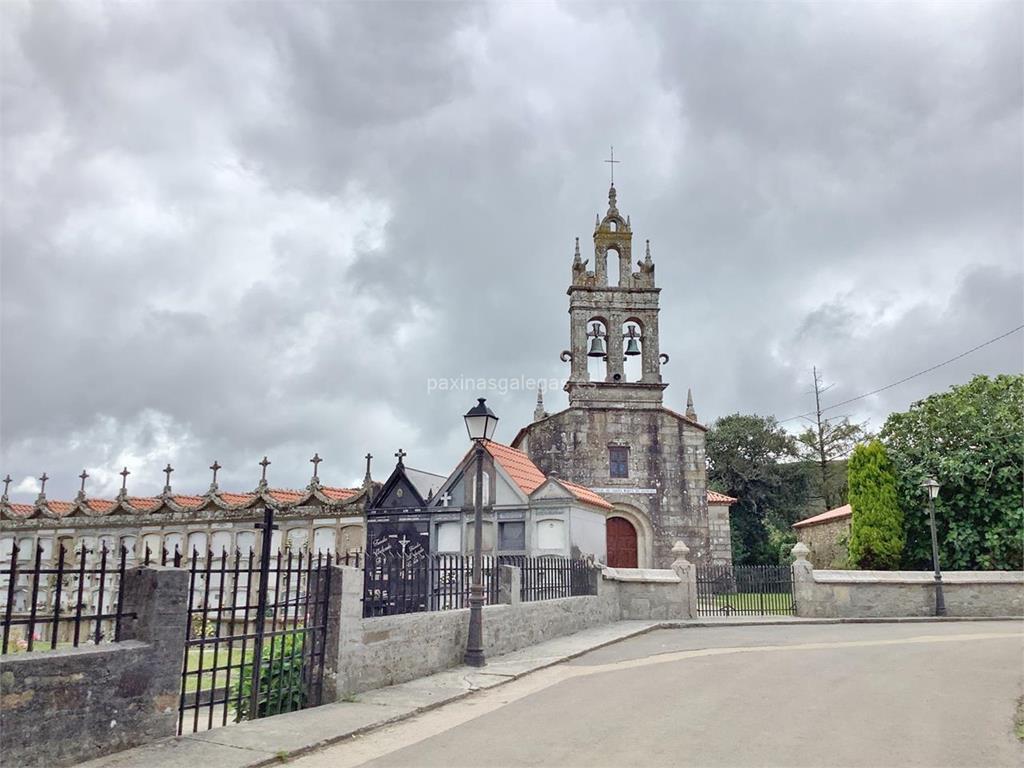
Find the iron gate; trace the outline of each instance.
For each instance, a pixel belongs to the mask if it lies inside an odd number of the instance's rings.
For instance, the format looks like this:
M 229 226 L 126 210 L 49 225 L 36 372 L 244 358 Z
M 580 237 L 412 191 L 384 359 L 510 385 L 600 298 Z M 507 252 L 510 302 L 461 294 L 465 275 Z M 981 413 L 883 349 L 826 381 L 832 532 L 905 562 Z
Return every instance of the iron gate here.
M 698 616 L 762 615 L 794 615 L 796 611 L 793 593 L 792 567 L 787 565 L 698 565 L 697 570 Z
M 195 732 L 227 724 L 229 716 L 233 721 L 260 718 L 321 704 L 329 601 L 331 556 L 272 552 L 273 509 L 266 509 L 264 516 L 261 553 L 252 552 L 191 553 L 186 647 L 182 666 L 178 733 Z

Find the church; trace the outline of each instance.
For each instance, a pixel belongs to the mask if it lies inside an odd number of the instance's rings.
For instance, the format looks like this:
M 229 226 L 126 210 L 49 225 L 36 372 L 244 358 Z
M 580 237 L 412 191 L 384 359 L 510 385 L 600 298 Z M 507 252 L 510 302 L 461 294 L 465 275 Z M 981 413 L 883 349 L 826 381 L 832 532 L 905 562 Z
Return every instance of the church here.
M 736 500 L 707 490 L 705 446 L 706 427 L 699 422 L 689 392 L 685 414 L 664 406 L 662 368 L 670 359 L 659 349 L 659 297 L 649 240 L 634 272 L 631 219 L 620 214 L 614 180 L 609 190 L 607 213 L 596 221 L 593 236 L 593 266 L 581 256 L 577 237 L 569 288 L 570 346 L 560 357 L 572 366 L 566 385 L 568 408 L 553 414 L 545 413 L 540 395 L 533 422 L 519 431 L 511 445 L 525 453 L 545 474 L 563 478 L 597 492 L 612 504 L 606 522 L 608 564 L 614 567 L 668 568 L 672 562 L 671 547 L 678 538 L 688 545 L 695 563 L 732 565 L 728 506 Z M 632 358 L 639 358 L 638 370 L 631 371 L 626 364 Z M 591 374 L 591 361 L 599 363 L 600 374 Z

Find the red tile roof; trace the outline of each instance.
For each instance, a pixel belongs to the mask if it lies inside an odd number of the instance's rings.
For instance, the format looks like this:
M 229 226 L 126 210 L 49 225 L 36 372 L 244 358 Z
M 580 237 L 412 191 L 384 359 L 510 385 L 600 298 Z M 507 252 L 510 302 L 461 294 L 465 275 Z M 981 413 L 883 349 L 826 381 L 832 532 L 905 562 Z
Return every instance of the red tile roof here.
M 529 458 L 523 451 L 492 441 L 485 441 L 485 448 L 511 479 L 525 494 L 530 495 L 546 481 L 547 477 Z M 556 481 L 572 493 L 574 497 L 585 503 L 611 510 L 612 505 L 597 493 L 583 486 L 555 477 Z
M 711 490 L 707 490 L 707 503 L 712 504 L 730 504 L 735 503 L 738 499 Z
M 830 521 L 851 517 L 853 513 L 851 506 L 848 504 L 805 519 L 793 524 L 793 528 L 800 528 L 814 525 Z
M 324 486 L 320 489 L 323 495 L 333 500 L 342 501 L 352 498 L 360 492 L 360 489 L 349 488 L 331 487 Z

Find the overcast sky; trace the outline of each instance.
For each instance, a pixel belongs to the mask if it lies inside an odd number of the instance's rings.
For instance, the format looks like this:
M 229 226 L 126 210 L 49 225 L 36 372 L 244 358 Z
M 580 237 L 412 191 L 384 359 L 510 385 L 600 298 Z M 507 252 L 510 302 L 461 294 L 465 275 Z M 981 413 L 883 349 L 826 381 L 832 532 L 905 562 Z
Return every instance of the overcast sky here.
M 45 469 L 49 498 L 70 498 L 84 466 L 94 495 L 114 495 L 127 463 L 132 493 L 158 493 L 170 460 L 175 491 L 202 491 L 218 458 L 223 488 L 252 489 L 265 453 L 273 486 L 305 486 L 314 450 L 324 457 L 320 475 L 331 484 L 357 483 L 368 451 L 382 480 L 401 446 L 414 466 L 446 474 L 467 445 L 461 414 L 475 402 L 473 391 L 428 392 L 429 378 L 565 378 L 558 353 L 568 346 L 567 295 L 574 236 L 588 248 L 595 214 L 607 207 L 609 145 L 615 145 L 619 209 L 632 217 L 637 249 L 650 237 L 661 295 L 666 405 L 682 410 L 690 386 L 703 422 L 734 412 L 794 416 L 810 408 L 812 364 L 833 384 L 824 401 L 836 403 L 919 371 L 1024 323 L 1022 263 L 1022 4 L 642 3 L 626 5 L 396 3 L 5 3 L 3 7 L 1 474 L 11 472 L 13 498 L 31 501 Z M 947 367 L 837 411 L 880 427 L 888 413 L 979 373 L 1020 372 L 1022 334 L 1018 333 Z M 488 393 L 506 442 L 531 418 L 534 392 Z M 552 412 L 567 403 L 558 390 L 546 399 Z

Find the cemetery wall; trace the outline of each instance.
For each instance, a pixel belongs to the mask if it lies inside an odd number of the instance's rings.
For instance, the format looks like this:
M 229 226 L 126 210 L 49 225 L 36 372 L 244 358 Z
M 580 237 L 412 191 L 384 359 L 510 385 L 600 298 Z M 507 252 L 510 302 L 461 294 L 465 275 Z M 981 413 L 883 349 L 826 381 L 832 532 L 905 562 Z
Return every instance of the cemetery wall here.
M 0 753 L 4 765 L 32 768 L 59 768 L 175 734 L 182 658 L 185 639 L 185 605 L 188 575 L 186 571 L 153 567 L 125 572 L 124 610 L 137 616 L 123 621 L 121 642 L 46 651 L 14 653 L 0 657 Z
M 877 618 L 931 616 L 935 613 L 935 583 L 932 571 L 860 571 L 818 570 L 796 552 L 798 559 L 794 566 L 794 594 L 798 616 L 814 618 Z M 1024 572 L 946 572 L 942 575 L 944 599 L 948 617 L 1009 617 L 1024 616 Z

